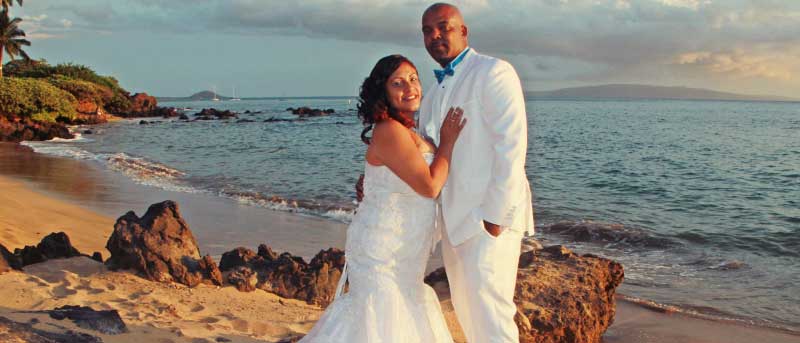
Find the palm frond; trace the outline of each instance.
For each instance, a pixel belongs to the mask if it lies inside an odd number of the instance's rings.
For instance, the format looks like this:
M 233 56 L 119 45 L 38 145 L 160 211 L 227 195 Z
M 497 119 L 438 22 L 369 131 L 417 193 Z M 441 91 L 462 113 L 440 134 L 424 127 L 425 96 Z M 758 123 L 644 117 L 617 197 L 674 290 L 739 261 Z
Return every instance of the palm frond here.
M 27 36 L 24 31 L 18 27 L 18 24 L 22 22 L 21 18 L 16 17 L 12 19 L 9 16 L 8 10 L 5 7 L 6 4 L 11 5 L 13 0 L 1 0 L 4 8 L 0 12 L 0 49 L 5 50 L 8 54 L 10 59 L 14 59 L 18 55 L 26 60 L 30 60 L 30 58 L 26 52 L 21 48 L 24 46 L 30 46 L 31 42 L 23 38 Z M 17 3 L 22 5 L 22 1 L 18 0 Z
M 7 9 L 8 7 L 13 6 L 13 4 L 14 0 L 0 0 L 0 7 L 4 8 L 2 9 Z M 23 0 L 17 0 L 18 5 L 21 6 L 23 5 Z
M 27 53 L 23 50 L 20 49 L 19 51 L 19 55 L 22 56 L 25 61 L 31 61 L 31 59 Z
M 31 42 L 25 39 L 16 38 L 11 41 L 15 42 L 17 45 L 24 46 L 31 46 Z

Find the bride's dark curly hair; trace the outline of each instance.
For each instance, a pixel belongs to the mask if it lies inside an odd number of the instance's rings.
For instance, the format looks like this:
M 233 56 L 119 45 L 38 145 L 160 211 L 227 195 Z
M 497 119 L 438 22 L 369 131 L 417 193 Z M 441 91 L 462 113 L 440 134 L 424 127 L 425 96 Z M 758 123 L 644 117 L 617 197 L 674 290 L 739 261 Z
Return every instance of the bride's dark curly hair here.
M 367 133 L 373 128 L 374 124 L 391 118 L 410 128 L 415 126 L 414 117 L 410 118 L 397 112 L 389 104 L 386 85 L 389 78 L 403 63 L 407 63 L 415 69 L 417 69 L 412 62 L 402 55 L 390 55 L 380 59 L 372 70 L 369 76 L 364 81 L 360 89 L 358 109 L 358 115 L 365 127 L 361 134 L 362 141 L 366 144 L 370 144 L 370 137 L 367 137 Z

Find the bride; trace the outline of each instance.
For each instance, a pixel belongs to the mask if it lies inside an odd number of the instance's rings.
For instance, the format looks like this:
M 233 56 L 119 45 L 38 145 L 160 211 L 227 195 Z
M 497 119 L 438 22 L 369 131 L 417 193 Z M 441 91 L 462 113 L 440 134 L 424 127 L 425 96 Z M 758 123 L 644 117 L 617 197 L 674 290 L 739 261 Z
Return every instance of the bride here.
M 348 230 L 345 250 L 347 262 L 333 302 L 308 334 L 300 342 L 306 343 L 429 342 L 452 342 L 436 294 L 423 281 L 425 269 L 434 241 L 435 201 L 447 178 L 453 146 L 466 122 L 460 109 L 450 109 L 440 131 L 440 145 L 438 149 L 415 132 L 413 115 L 419 109 L 422 91 L 415 66 L 402 55 L 390 55 L 379 60 L 361 87 L 358 113 L 366 127 L 360 136 L 367 145 L 363 199 Z M 341 294 L 346 279 L 349 285 L 348 292 Z M 372 138 L 366 136 L 373 129 Z

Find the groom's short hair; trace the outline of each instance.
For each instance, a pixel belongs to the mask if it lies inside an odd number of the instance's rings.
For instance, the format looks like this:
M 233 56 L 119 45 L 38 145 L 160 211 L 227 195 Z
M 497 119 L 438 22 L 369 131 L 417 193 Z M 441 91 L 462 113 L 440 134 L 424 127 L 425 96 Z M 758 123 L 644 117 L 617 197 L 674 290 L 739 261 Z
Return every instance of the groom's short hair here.
M 448 8 L 452 9 L 456 11 L 460 14 L 460 11 L 457 6 L 447 3 L 442 2 L 438 2 L 431 5 L 426 9 L 424 13 L 426 13 L 443 8 Z

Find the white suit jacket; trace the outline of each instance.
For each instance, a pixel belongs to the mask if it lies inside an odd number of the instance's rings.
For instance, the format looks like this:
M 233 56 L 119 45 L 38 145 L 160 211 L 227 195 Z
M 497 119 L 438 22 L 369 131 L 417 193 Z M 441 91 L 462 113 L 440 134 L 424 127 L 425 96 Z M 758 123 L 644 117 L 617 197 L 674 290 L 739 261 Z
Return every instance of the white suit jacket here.
M 442 190 L 439 198 L 446 232 L 452 245 L 458 245 L 484 230 L 482 220 L 488 221 L 510 229 L 533 233 L 534 223 L 530 186 L 525 173 L 525 161 L 527 149 L 527 119 L 521 83 L 514 68 L 506 61 L 480 54 L 470 49 L 455 69 L 455 75 L 446 77 L 442 83 L 433 85 L 425 94 L 422 100 L 419 117 L 419 130 L 438 145 L 440 125 L 450 107 L 461 107 L 468 122 L 460 135 L 454 149 L 447 183 Z

